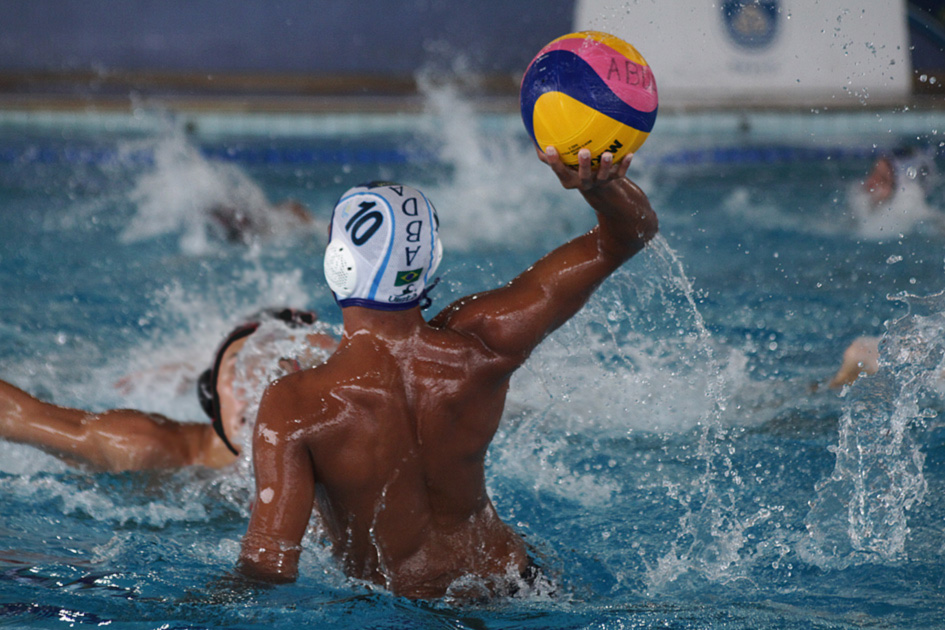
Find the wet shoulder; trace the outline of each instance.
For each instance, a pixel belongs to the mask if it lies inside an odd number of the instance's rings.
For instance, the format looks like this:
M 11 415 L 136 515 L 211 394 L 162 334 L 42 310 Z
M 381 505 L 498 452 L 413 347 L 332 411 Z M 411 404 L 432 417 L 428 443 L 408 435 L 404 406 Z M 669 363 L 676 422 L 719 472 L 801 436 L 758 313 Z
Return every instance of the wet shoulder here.
M 390 384 L 384 381 L 383 370 L 371 369 L 360 370 L 345 366 L 343 362 L 330 360 L 322 365 L 288 375 L 274 382 L 266 391 L 260 411 L 260 422 L 268 423 L 270 429 L 293 433 L 305 427 L 307 435 L 340 429 L 355 422 L 369 408 L 389 404 Z
M 445 309 L 430 321 L 431 326 L 449 337 L 460 348 L 472 357 L 482 360 L 485 364 L 502 370 L 516 368 L 524 359 L 526 355 L 509 349 L 518 348 L 517 344 L 508 343 L 508 338 L 515 338 L 522 322 L 510 316 L 499 313 L 484 302 L 490 301 L 491 293 L 469 296 L 456 302 Z

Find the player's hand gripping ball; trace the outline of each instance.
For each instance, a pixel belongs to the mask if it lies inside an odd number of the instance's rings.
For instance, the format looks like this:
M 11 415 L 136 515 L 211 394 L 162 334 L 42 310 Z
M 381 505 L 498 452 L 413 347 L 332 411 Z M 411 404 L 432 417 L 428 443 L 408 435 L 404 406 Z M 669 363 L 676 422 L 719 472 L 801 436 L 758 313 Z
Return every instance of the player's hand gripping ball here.
M 561 36 L 542 48 L 526 69 L 521 85 L 520 100 L 523 121 L 529 134 L 541 150 L 553 145 L 566 165 L 577 165 L 577 153 L 583 148 L 590 149 L 593 167 L 599 165 L 601 154 L 607 151 L 612 153 L 616 164 L 628 153 L 637 151 L 645 142 L 655 123 L 658 106 L 657 88 L 652 69 L 634 47 L 617 37 L 597 31 L 584 31 Z

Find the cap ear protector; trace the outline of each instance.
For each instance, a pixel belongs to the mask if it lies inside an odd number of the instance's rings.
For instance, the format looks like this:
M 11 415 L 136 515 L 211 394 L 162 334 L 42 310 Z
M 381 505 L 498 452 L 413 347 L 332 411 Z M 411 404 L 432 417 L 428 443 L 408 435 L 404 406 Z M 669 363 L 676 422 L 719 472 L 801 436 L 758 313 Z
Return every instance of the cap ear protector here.
M 326 280 L 330 288 L 339 298 L 344 299 L 351 296 L 357 283 L 357 271 L 354 257 L 347 245 L 342 242 L 336 241 L 329 244 L 326 250 L 324 263 Z
M 212 367 L 202 372 L 197 381 L 197 395 L 201 407 L 211 420 L 213 429 L 231 452 L 238 457 L 239 453 L 226 436 L 222 420 L 220 399 L 217 385 L 220 370 L 226 350 L 235 342 L 249 336 L 259 328 L 261 316 L 279 320 L 294 328 L 314 324 L 317 319 L 317 312 L 284 307 L 283 309 L 266 309 L 257 314 L 253 321 L 240 325 L 228 334 L 217 350 Z

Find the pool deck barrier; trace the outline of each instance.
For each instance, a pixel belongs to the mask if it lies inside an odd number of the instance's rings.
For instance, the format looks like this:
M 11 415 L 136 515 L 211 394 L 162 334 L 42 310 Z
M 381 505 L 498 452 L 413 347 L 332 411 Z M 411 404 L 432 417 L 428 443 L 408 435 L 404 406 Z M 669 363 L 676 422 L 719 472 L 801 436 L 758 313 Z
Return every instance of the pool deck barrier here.
M 152 131 L 170 119 L 195 127 L 202 134 L 265 134 L 273 137 L 382 132 L 410 129 L 417 117 L 433 110 L 417 77 L 384 78 L 360 76 L 319 77 L 247 75 L 229 76 L 195 75 L 136 75 L 56 73 L 13 75 L 0 73 L 0 125 L 119 131 Z M 822 141 L 834 137 L 858 135 L 868 142 L 913 135 L 929 140 L 945 141 L 945 97 L 940 84 L 917 83 L 908 102 L 897 103 L 844 99 L 828 105 L 802 102 L 787 104 L 759 101 L 676 108 L 662 103 L 657 124 L 661 135 L 688 137 L 742 137 Z M 504 75 L 451 77 L 427 77 L 423 80 L 449 86 L 471 110 L 479 114 L 496 114 L 513 121 L 518 110 L 518 78 Z

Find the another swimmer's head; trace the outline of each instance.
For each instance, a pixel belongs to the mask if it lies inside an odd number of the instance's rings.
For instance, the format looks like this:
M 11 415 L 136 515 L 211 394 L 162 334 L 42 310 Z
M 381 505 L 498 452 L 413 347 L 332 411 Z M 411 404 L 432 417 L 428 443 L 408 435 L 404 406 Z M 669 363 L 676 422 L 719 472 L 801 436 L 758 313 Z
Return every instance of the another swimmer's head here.
M 266 319 L 278 319 L 291 327 L 312 326 L 317 320 L 316 312 L 287 308 L 263 310 L 249 317 L 247 321 L 231 331 L 217 349 L 212 366 L 203 372 L 198 379 L 197 386 L 198 399 L 202 408 L 211 420 L 215 432 L 234 455 L 240 455 L 226 435 L 226 425 L 233 425 L 242 417 L 245 401 L 237 400 L 233 392 L 233 365 L 236 356 L 248 337 L 254 333 Z M 234 415 L 237 419 L 229 418 Z
M 372 182 L 351 189 L 344 193 L 334 208 L 324 263 L 326 280 L 341 307 L 358 306 L 381 310 L 405 310 L 420 305 L 435 282 L 431 282 L 442 257 L 442 247 L 438 233 L 439 221 L 432 203 L 418 190 L 408 186 L 387 182 Z
M 872 169 L 863 184 L 864 189 L 867 191 L 873 204 L 878 204 L 889 200 L 893 195 L 895 191 L 896 176 L 895 167 L 892 158 L 886 155 L 881 155 L 874 164 Z

